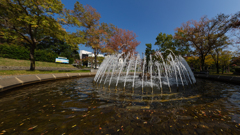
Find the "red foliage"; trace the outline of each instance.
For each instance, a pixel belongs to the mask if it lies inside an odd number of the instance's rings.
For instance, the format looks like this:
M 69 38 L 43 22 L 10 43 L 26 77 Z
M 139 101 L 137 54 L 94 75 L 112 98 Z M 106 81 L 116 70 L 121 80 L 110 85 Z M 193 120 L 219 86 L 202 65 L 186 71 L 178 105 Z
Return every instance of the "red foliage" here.
M 107 48 L 109 48 L 115 52 L 126 52 L 124 53 L 132 52 L 130 53 L 135 52 L 136 48 L 140 43 L 140 42 L 136 40 L 137 35 L 132 31 L 127 30 L 123 29 L 119 28 L 121 29 L 116 28 L 116 30 L 114 34 L 110 39 L 107 45 Z

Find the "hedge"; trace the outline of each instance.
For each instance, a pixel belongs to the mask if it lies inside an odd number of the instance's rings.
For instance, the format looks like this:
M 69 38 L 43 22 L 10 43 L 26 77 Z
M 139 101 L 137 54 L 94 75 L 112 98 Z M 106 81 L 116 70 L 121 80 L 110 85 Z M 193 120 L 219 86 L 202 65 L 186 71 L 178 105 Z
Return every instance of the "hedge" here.
M 22 46 L 16 45 L 0 44 L 0 57 L 16 59 L 29 60 L 29 50 L 26 48 Z M 55 62 L 55 58 L 59 57 L 58 56 L 57 54 L 50 50 L 35 50 L 35 60 L 37 61 L 54 62 Z
M 235 68 L 235 72 L 240 73 L 240 68 Z

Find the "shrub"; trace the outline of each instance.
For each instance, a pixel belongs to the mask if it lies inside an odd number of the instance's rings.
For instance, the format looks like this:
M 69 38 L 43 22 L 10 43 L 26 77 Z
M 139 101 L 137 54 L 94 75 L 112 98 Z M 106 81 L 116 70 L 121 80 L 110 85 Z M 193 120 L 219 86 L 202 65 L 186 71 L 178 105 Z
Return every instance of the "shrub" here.
M 235 72 L 240 73 L 240 68 L 235 68 Z
M 28 50 L 25 48 L 21 46 L 15 45 L 0 44 L 0 57 L 8 58 L 17 59 L 21 59 L 28 60 L 29 58 L 29 50 Z
M 55 62 L 55 58 L 59 57 L 58 56 L 57 54 L 52 51 L 48 50 L 36 50 L 35 53 L 35 60 L 38 61 L 53 62 Z
M 16 45 L 0 44 L 0 57 L 16 59 L 29 60 L 29 53 L 30 53 L 28 49 L 22 46 Z M 35 50 L 35 60 L 37 61 L 54 62 L 55 62 L 55 58 L 59 57 L 58 56 L 57 54 L 50 50 Z

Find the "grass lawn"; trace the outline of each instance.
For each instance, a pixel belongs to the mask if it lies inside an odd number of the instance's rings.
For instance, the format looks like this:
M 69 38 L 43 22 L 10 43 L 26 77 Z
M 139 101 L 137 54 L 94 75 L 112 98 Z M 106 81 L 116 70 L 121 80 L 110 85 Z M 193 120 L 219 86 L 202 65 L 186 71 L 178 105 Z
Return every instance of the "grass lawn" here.
M 53 71 L 41 71 L 37 70 L 33 71 L 23 70 L 0 70 L 0 75 L 2 76 L 3 74 L 3 76 L 7 75 L 5 76 L 10 75 L 19 75 L 34 74 L 41 74 L 56 73 L 79 73 L 90 72 L 90 70 L 81 70 L 67 71 L 68 70 L 64 71 L 55 70 Z
M 14 59 L 4 58 L 0 57 L 0 66 L 14 66 L 29 67 L 30 69 L 30 60 L 20 60 Z M 35 61 L 36 67 L 50 67 L 65 68 L 72 68 L 75 67 L 70 64 L 63 64 L 51 62 L 47 62 Z

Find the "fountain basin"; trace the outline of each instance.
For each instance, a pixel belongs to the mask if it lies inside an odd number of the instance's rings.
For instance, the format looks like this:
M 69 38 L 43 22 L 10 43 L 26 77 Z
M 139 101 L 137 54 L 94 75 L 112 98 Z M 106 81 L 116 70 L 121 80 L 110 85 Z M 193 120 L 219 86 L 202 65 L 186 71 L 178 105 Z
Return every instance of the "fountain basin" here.
M 124 92 L 122 89 L 117 91 L 113 89 L 103 89 L 92 84 L 94 77 L 87 77 L 83 78 L 77 78 L 47 82 L 39 84 L 34 84 L 25 86 L 1 93 L 0 98 L 0 115 L 5 117 L 0 117 L 0 133 L 17 134 L 98 134 L 143 134 L 157 134 L 161 133 L 170 134 L 239 134 L 240 122 L 240 106 L 239 102 L 240 92 L 240 86 L 236 85 L 208 80 L 197 79 L 197 84 L 191 89 L 179 89 L 179 92 L 167 93 L 152 95 L 160 99 L 152 99 L 151 94 L 144 94 L 142 103 L 136 92 L 133 96 L 131 92 Z M 184 97 L 200 96 L 193 98 L 184 98 Z

